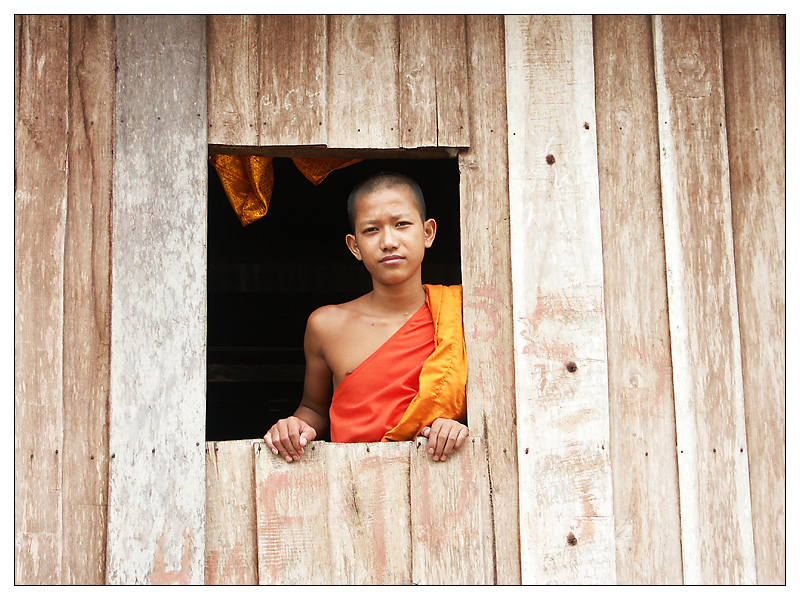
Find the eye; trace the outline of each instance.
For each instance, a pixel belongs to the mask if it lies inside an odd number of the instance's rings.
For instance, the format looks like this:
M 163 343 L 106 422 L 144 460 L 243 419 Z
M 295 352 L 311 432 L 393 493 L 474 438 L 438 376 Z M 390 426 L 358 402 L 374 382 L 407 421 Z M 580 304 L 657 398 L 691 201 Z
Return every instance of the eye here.
M 400 227 L 408 226 L 412 225 L 412 223 L 408 221 L 401 221 L 397 223 L 397 226 Z
M 365 228 L 362 232 L 362 234 L 368 234 L 377 231 L 377 228 L 375 227 L 367 227 L 369 228 Z

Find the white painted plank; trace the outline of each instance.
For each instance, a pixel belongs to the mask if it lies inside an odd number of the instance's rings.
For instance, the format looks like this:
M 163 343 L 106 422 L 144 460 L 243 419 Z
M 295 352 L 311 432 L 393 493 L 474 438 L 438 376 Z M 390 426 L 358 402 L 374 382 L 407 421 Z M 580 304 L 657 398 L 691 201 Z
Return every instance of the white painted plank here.
M 595 124 L 591 17 L 579 16 L 506 16 L 506 34 L 510 204 L 520 500 L 520 530 L 522 583 L 599 584 L 615 582 L 615 557 L 609 438 L 608 382 Z
M 205 376 L 207 132 L 206 113 L 206 26 L 204 17 L 122 16 L 116 18 L 117 59 L 112 240 L 112 311 L 110 412 L 109 433 L 111 458 L 108 518 L 107 583 L 203 583 L 204 573 L 205 459 Z

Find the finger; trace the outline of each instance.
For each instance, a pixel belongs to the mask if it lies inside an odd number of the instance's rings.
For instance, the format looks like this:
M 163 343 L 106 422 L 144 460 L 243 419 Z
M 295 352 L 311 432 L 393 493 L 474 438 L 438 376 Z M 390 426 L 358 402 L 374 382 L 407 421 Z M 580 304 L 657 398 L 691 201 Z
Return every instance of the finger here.
M 427 428 L 429 441 L 428 442 L 428 454 L 435 454 L 435 452 L 437 441 L 442 424 L 442 422 L 437 418 L 431 426 Z
M 299 440 L 300 434 L 300 423 L 298 419 L 289 418 L 287 421 L 287 431 L 289 439 L 289 443 L 293 452 L 292 455 L 297 461 L 304 452 Z
M 288 435 L 285 422 L 279 421 L 274 427 L 273 441 L 281 456 L 288 462 L 292 462 L 292 457 L 290 454 L 290 446 L 288 446 Z
M 310 442 L 316 439 L 316 430 L 312 427 L 304 423 L 300 430 L 300 435 L 299 442 L 302 448 Z
M 277 454 L 279 453 L 273 442 L 271 432 L 271 430 L 264 435 L 264 438 L 265 442 L 272 452 L 273 454 Z
M 292 432 L 291 421 L 281 422 L 280 433 L 280 441 L 288 455 L 288 456 L 294 460 L 299 460 L 300 456 L 297 447 L 297 431 L 295 427 L 294 432 L 294 440 L 292 437 Z
M 435 451 L 433 456 L 434 460 L 440 460 L 444 451 L 445 446 L 447 442 L 448 436 L 449 428 L 445 426 L 440 429 L 436 438 L 436 444 Z
M 461 428 L 455 424 L 449 431 L 447 436 L 446 441 L 441 460 L 445 460 L 454 452 L 460 433 Z

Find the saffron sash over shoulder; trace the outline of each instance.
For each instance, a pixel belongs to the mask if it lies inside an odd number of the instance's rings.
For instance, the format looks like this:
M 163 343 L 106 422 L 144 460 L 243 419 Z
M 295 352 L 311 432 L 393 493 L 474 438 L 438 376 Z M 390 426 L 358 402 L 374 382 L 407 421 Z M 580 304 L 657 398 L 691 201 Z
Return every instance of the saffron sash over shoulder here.
M 397 425 L 383 436 L 382 441 L 396 441 L 411 440 L 437 418 L 448 418 L 464 422 L 466 417 L 466 402 L 465 389 L 467 377 L 467 364 L 462 321 L 462 286 L 425 285 L 427 304 L 433 317 L 435 350 L 423 364 L 419 378 L 419 391 L 409 404 Z

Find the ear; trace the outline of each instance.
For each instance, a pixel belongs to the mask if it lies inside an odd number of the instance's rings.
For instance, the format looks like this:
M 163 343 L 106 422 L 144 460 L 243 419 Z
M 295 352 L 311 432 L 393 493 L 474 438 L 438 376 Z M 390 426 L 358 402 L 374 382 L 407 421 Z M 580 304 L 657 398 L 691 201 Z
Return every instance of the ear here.
M 362 260 L 361 254 L 357 244 L 355 236 L 352 234 L 346 234 L 346 244 L 351 253 L 360 261 Z
M 425 247 L 429 249 L 432 245 L 436 234 L 437 229 L 437 225 L 434 219 L 429 219 L 424 223 L 425 243 Z

